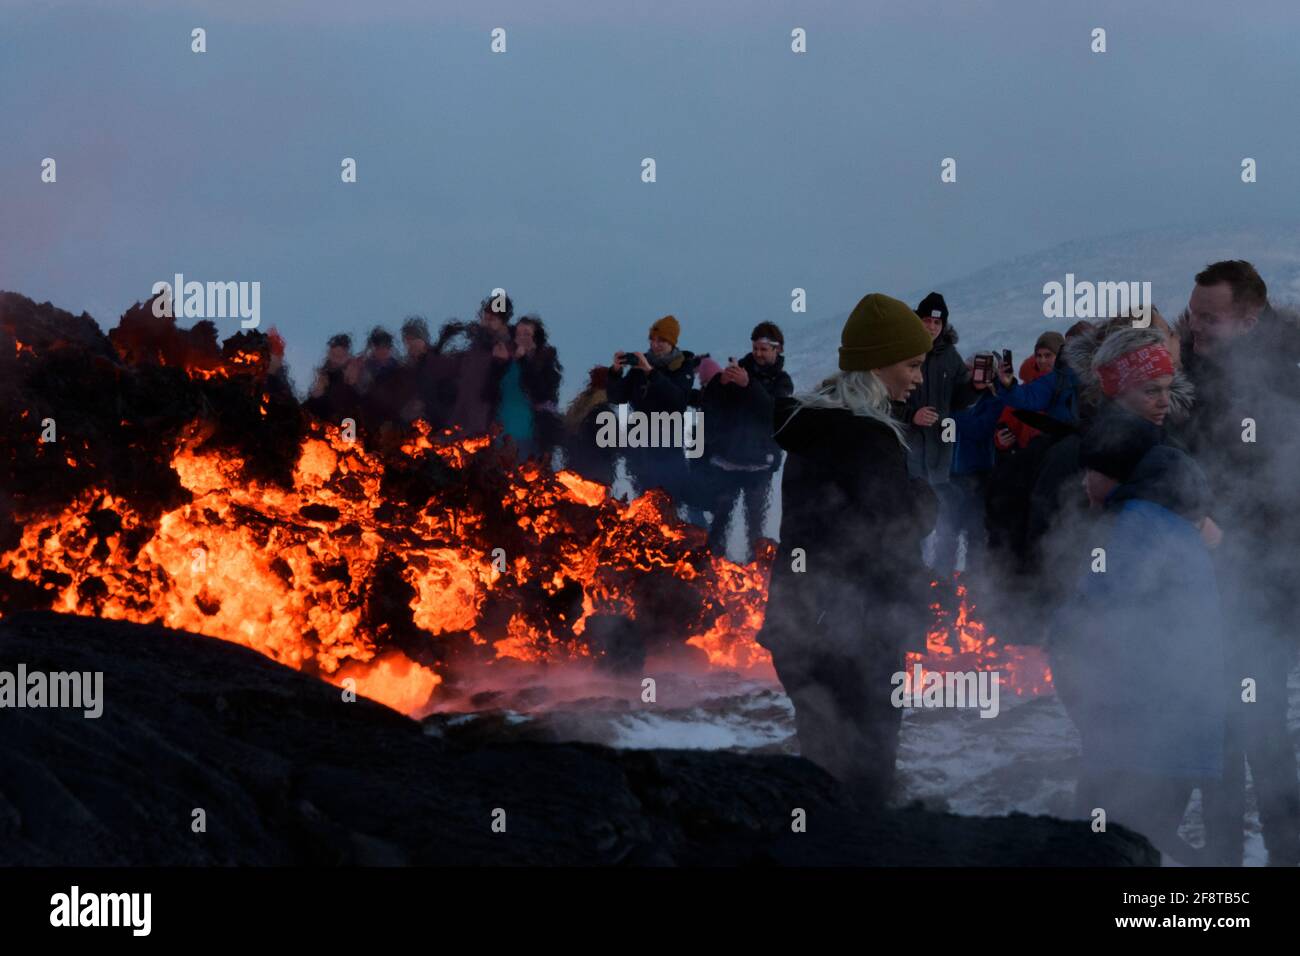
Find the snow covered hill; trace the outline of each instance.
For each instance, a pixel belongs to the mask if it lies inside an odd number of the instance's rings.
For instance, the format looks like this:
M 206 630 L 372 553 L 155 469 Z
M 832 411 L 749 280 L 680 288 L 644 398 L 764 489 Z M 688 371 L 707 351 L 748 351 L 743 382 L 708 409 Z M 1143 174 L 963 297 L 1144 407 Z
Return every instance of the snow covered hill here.
M 1280 303 L 1300 301 L 1300 225 L 1268 225 L 1219 228 L 1171 227 L 1074 241 L 990 266 L 961 278 L 939 276 L 928 286 L 914 290 L 864 289 L 898 295 L 913 307 L 931 289 L 942 293 L 947 301 L 963 355 L 987 349 L 1011 348 L 1017 365 L 1031 350 L 1038 335 L 1049 327 L 1063 332 L 1074 320 L 1043 318 L 1043 284 L 1053 281 L 1064 283 L 1068 272 L 1081 282 L 1150 281 L 1155 306 L 1171 319 L 1184 309 L 1196 273 L 1213 260 L 1244 257 L 1254 263 L 1269 286 L 1271 300 Z M 841 313 L 810 324 L 801 332 L 789 336 L 786 365 L 800 389 L 810 387 L 835 369 L 841 327 L 853 303 L 846 302 Z

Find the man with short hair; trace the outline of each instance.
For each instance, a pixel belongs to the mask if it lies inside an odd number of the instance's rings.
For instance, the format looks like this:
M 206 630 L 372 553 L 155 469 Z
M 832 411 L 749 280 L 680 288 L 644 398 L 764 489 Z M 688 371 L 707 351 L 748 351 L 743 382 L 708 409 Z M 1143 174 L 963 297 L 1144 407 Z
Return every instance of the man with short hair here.
M 1197 389 L 1192 414 L 1181 436 L 1208 476 L 1214 495 L 1210 516 L 1223 533 L 1215 562 L 1227 617 L 1229 735 L 1223 790 L 1211 787 L 1206 796 L 1207 841 L 1217 862 L 1240 866 L 1243 848 L 1244 762 L 1248 760 L 1270 865 L 1300 864 L 1300 798 L 1296 757 L 1287 726 L 1287 679 L 1296 662 L 1295 620 L 1300 584 L 1293 553 L 1300 534 L 1300 497 L 1295 468 L 1300 456 L 1300 326 L 1294 316 L 1270 308 L 1265 283 L 1249 261 L 1231 260 L 1212 263 L 1198 275 L 1180 329 L 1183 336 L 1183 367 Z
M 781 450 L 772 437 L 775 400 L 793 395 L 793 382 L 783 368 L 784 335 L 774 322 L 761 322 L 751 332 L 751 352 L 737 362 L 733 360 L 700 390 L 700 404 L 706 421 L 703 478 L 709 485 L 713 518 L 708 538 L 709 546 L 717 554 L 725 554 L 730 516 L 743 494 L 746 525 L 746 561 L 752 560 L 756 543 L 762 535 L 771 491 L 772 477 L 781 465 Z

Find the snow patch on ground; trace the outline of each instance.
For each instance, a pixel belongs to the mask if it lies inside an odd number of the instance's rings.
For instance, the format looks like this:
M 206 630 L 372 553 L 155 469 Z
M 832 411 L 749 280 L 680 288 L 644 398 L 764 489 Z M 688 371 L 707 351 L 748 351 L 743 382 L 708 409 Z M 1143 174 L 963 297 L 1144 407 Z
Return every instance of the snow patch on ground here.
M 899 751 L 899 798 L 903 803 L 919 800 L 933 808 L 965 815 L 998 816 L 1019 812 L 1070 818 L 1080 748 L 1078 735 L 1054 694 L 1029 699 L 1003 698 L 1002 711 L 996 719 L 981 719 L 975 709 L 904 710 Z M 597 743 L 623 749 L 679 748 L 798 754 L 793 705 L 778 685 L 715 671 L 705 675 L 660 678 L 658 703 L 613 696 L 593 696 L 553 701 L 544 709 L 435 714 L 426 720 L 426 731 L 435 737 L 481 733 L 484 739 L 496 739 L 501 733 L 534 735 L 543 739 Z M 1246 866 L 1262 866 L 1267 860 L 1252 796 L 1248 794 Z M 1181 835 L 1196 846 L 1204 839 L 1199 794 L 1190 803 Z M 1294 736 L 1300 729 L 1300 674 L 1292 674 L 1290 724 Z

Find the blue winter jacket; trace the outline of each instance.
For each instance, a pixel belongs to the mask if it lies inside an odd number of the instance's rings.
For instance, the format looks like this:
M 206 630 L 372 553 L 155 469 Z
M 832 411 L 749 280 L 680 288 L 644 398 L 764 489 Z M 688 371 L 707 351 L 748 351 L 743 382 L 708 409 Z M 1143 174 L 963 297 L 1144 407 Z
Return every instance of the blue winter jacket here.
M 1226 695 L 1223 655 L 1224 623 L 1212 559 L 1193 521 L 1204 515 L 1209 491 L 1199 467 L 1181 451 L 1160 445 L 1147 453 L 1130 480 L 1110 495 L 1106 509 L 1112 516 L 1107 532 L 1102 524 L 1095 542 L 1104 548 L 1105 571 L 1088 570 L 1054 622 L 1052 647 L 1053 669 L 1061 698 L 1082 736 L 1084 769 L 1130 770 L 1183 779 L 1215 778 L 1222 773 Z
M 991 472 L 996 462 L 994 439 L 997 423 L 1006 404 L 1002 398 L 986 392 L 975 404 L 953 415 L 956 427 L 956 441 L 950 473 L 955 476 L 985 473 Z
M 1054 370 L 1028 383 L 1021 383 L 1002 393 L 1001 397 L 1010 408 L 1044 413 L 1062 422 L 1073 423 L 1078 420 L 1077 396 L 1078 392 L 1078 380 L 1075 372 L 1059 360 Z

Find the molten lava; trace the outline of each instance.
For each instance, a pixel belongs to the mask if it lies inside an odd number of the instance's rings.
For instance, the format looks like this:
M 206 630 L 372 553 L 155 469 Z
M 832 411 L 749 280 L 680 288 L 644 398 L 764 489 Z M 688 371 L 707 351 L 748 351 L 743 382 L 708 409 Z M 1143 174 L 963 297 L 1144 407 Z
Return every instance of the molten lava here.
M 0 348 L 0 376 L 15 389 L 8 404 L 5 523 L 0 523 L 0 611 L 31 608 L 160 624 L 242 644 L 283 663 L 410 713 L 421 712 L 485 673 L 508 677 L 524 668 L 587 667 L 638 678 L 652 666 L 723 668 L 774 681 L 769 654 L 754 641 L 763 623 L 772 546 L 746 567 L 708 554 L 702 529 L 680 523 L 665 495 L 653 491 L 627 504 L 577 474 L 518 463 L 490 440 L 432 433 L 422 422 L 404 435 L 368 435 L 365 442 L 305 414 L 287 387 L 273 388 L 267 337 L 242 331 L 218 347 L 211 327 L 181 330 L 139 303 L 106 339 L 90 321 L 11 296 L 18 318 L 0 316 L 0 337 L 14 335 L 15 349 Z M 925 667 L 999 669 L 1017 695 L 1042 693 L 1051 683 L 1038 650 L 1000 645 L 975 619 L 963 591 L 955 620 L 938 606 Z M 42 429 L 57 422 L 57 440 L 46 441 Z
M 333 427 L 313 425 L 300 450 L 291 488 L 246 479 L 241 459 L 186 443 L 177 448 L 170 463 L 192 500 L 150 522 L 128 503 L 96 490 L 84 492 L 61 513 L 27 518 L 19 545 L 0 556 L 0 572 L 38 584 L 58 611 L 165 625 L 237 642 L 279 661 L 336 682 L 351 676 L 357 691 L 410 713 L 424 707 L 458 657 L 476 656 L 546 665 L 593 657 L 581 636 L 594 614 L 638 615 L 635 591 L 647 576 L 671 577 L 695 594 L 696 629 L 684 637 L 711 665 L 760 670 L 770 659 L 753 641 L 762 620 L 766 568 L 737 566 L 690 545 L 687 530 L 666 515 L 666 502 L 656 493 L 625 505 L 608 498 L 604 488 L 565 471 L 553 475 L 531 464 L 516 468 L 498 459 L 486 464 L 505 475 L 497 516 L 461 501 L 409 509 L 382 496 L 387 464 Z M 400 449 L 407 466 L 416 469 L 435 460 L 455 472 L 481 456 L 492 456 L 488 438 L 438 443 L 422 428 Z M 511 536 L 500 534 L 501 514 L 515 526 Z
M 1043 695 L 1051 690 L 1052 680 L 1045 652 L 1039 647 L 1004 644 L 988 632 L 984 624 L 975 618 L 975 608 L 965 584 L 957 583 L 956 591 L 958 605 L 955 615 L 936 601 L 931 606 L 936 623 L 928 633 L 926 654 L 910 653 L 906 656 L 905 694 L 921 689 L 913 687 L 914 665 L 921 664 L 922 684 L 925 674 L 931 672 L 976 671 L 992 671 L 1000 674 L 1000 686 L 1019 697 Z

